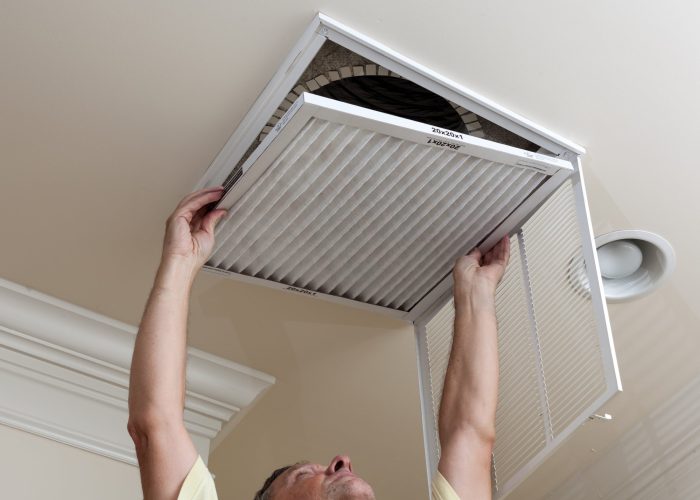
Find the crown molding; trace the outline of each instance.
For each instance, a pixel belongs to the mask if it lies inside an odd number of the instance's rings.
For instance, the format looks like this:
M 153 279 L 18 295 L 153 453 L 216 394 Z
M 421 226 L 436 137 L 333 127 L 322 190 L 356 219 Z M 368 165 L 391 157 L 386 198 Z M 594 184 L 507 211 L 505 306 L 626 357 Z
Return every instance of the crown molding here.
M 129 370 L 137 328 L 17 284 L 0 279 L 0 423 L 131 464 L 137 464 L 133 443 L 127 432 Z M 199 452 L 206 461 L 210 452 L 275 381 L 274 377 L 242 365 L 194 348 L 188 348 L 184 421 Z

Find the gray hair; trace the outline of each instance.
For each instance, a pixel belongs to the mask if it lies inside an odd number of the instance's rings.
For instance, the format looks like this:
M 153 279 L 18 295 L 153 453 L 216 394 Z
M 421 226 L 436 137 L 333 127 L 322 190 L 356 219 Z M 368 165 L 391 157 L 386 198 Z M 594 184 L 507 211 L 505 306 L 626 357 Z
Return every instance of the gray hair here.
M 255 495 L 254 500 L 271 500 L 270 494 L 271 494 L 270 488 L 275 479 L 288 470 L 292 465 L 286 466 L 276 469 L 265 481 L 262 487 Z

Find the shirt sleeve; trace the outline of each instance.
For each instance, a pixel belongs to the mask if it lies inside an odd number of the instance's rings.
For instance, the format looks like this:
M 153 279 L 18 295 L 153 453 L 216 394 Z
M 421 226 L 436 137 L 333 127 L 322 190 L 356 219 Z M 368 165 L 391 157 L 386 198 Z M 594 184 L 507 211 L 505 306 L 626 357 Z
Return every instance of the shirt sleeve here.
M 446 479 L 442 475 L 439 471 L 436 471 L 432 481 L 432 496 L 433 500 L 460 500 L 459 497 Z
M 215 486 L 211 474 L 199 455 L 196 461 L 186 477 L 177 499 L 178 500 L 218 500 Z

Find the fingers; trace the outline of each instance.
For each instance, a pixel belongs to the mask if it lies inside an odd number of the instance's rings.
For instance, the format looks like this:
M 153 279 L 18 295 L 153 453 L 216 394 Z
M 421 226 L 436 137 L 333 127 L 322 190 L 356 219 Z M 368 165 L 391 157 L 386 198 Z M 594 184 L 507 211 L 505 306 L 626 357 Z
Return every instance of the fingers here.
M 504 265 L 508 263 L 510 254 L 510 238 L 506 235 L 498 244 L 496 248 L 495 259 L 499 263 Z
M 205 216 L 211 211 L 213 207 L 213 203 L 204 206 L 195 212 L 190 223 L 192 232 L 198 231 L 202 226 L 202 222 Z
M 221 186 L 209 186 L 211 187 L 204 188 L 190 193 L 183 198 L 178 205 L 177 208 L 178 209 L 185 206 L 189 201 L 196 197 L 206 193 L 225 189 Z
M 477 263 L 481 261 L 482 257 L 482 253 L 478 247 L 475 247 L 474 249 L 470 251 L 467 255 L 468 257 L 472 257 L 476 259 Z
M 221 185 L 215 187 L 207 188 L 191 193 L 184 198 L 173 213 L 174 217 L 182 216 L 186 217 L 188 221 L 191 221 L 198 210 L 210 203 L 220 200 L 224 193 L 224 189 Z
M 507 235 L 504 237 L 503 254 L 503 260 L 506 265 L 509 261 L 510 255 L 510 239 Z
M 225 209 L 217 209 L 208 213 L 203 219 L 201 225 L 201 229 L 210 234 L 213 234 L 215 228 L 218 223 L 229 211 Z
M 484 256 L 484 265 L 488 265 L 492 263 L 505 264 L 509 261 L 509 256 L 510 238 L 506 235 L 487 252 Z
M 483 254 L 478 247 L 476 247 L 470 251 L 467 255 L 459 258 L 458 261 L 465 261 L 469 260 L 470 263 L 476 263 L 477 265 L 486 266 L 494 262 L 503 263 L 508 263 L 510 252 L 510 237 L 507 235 L 500 240 L 487 252 Z

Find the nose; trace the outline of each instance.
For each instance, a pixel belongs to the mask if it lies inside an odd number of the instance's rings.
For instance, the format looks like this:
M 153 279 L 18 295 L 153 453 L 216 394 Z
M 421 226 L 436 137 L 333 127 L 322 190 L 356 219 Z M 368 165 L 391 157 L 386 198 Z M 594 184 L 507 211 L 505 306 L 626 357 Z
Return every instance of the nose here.
M 352 472 L 352 466 L 350 458 L 346 455 L 338 455 L 333 458 L 326 470 L 326 474 L 332 474 L 342 470 L 346 470 Z

